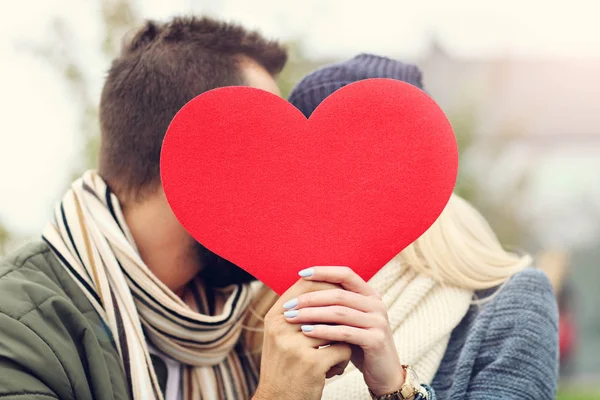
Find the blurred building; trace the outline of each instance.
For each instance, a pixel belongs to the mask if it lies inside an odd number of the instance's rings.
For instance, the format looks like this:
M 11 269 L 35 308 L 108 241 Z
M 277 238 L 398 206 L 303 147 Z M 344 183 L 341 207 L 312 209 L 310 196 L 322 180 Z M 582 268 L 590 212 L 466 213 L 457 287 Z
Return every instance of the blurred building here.
M 600 316 L 596 309 L 600 301 L 600 292 L 596 288 L 600 282 L 600 152 L 600 59 L 520 58 L 509 57 L 466 59 L 449 54 L 434 40 L 428 51 L 415 62 L 422 68 L 426 91 L 436 100 L 450 118 L 465 113 L 473 117 L 473 129 L 481 146 L 496 147 L 498 140 L 511 142 L 503 147 L 504 157 L 499 158 L 497 168 L 484 168 L 483 183 L 489 186 L 482 189 L 493 196 L 522 169 L 529 169 L 530 175 L 520 213 L 529 223 L 536 241 L 522 246 L 534 252 L 553 247 L 570 249 L 571 257 L 569 275 L 560 278 L 569 288 L 569 308 L 576 326 L 569 371 L 577 378 L 597 380 L 600 373 Z M 320 66 L 337 60 L 307 60 L 292 52 L 292 58 L 282 77 L 282 91 L 284 96 L 302 76 Z M 483 158 L 482 164 L 491 162 Z
M 568 306 L 577 327 L 569 371 L 577 377 L 595 381 L 600 373 L 600 315 L 596 308 L 600 301 L 600 292 L 596 289 L 600 283 L 600 114 L 600 59 L 541 59 L 529 58 L 463 59 L 450 55 L 434 41 L 429 51 L 417 62 L 423 71 L 425 87 L 448 115 L 471 112 L 475 115 L 476 133 L 491 147 L 499 135 L 513 143 L 495 176 L 490 176 L 489 181 L 503 182 L 502 171 L 509 176 L 514 170 L 513 165 L 533 168 L 527 201 L 523 206 L 523 213 L 533 217 L 534 231 L 542 247 L 558 246 L 572 249 L 571 267 L 567 276 L 552 277 L 562 300 L 567 295 L 555 281 L 560 278 L 568 288 Z M 563 270 L 554 269 L 553 274 L 565 274 Z
M 560 241 L 560 245 L 577 245 L 600 235 L 600 185 L 596 183 L 600 173 L 600 66 L 600 60 L 513 58 L 479 59 L 461 59 L 448 54 L 434 41 L 429 52 L 417 62 L 423 70 L 426 89 L 450 116 L 466 111 L 475 114 L 476 131 L 478 135 L 488 138 L 489 145 L 493 145 L 495 136 L 509 137 L 513 144 L 511 153 L 507 155 L 505 170 L 507 174 L 517 165 L 535 166 L 535 170 L 529 207 L 540 215 L 537 230 L 542 237 L 542 242 Z M 494 180 L 501 182 L 503 176 L 496 176 Z M 552 218 L 543 218 L 546 214 Z
M 600 60 L 530 58 L 461 59 L 447 54 L 437 42 L 433 42 L 429 52 L 417 62 L 423 71 L 426 89 L 447 112 L 452 113 L 465 106 L 466 102 L 476 100 L 481 122 L 478 131 L 482 134 L 495 134 L 508 122 L 516 124 L 525 131 L 522 138 L 535 147 L 578 146 L 600 145 Z

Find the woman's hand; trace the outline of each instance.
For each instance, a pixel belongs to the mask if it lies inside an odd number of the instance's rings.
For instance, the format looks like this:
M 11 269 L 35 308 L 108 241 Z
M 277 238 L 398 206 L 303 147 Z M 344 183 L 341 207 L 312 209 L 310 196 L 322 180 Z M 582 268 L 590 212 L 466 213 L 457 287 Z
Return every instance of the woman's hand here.
M 265 316 L 264 334 L 259 385 L 252 400 L 273 400 L 277 399 L 296 400 L 320 400 L 325 383 L 325 378 L 342 374 L 350 359 L 351 353 L 350 345 L 343 343 L 339 343 L 323 348 L 319 348 L 332 342 L 329 340 L 309 337 L 303 334 L 298 327 L 287 323 L 283 314 L 283 303 L 301 294 L 313 291 L 332 289 L 338 286 L 325 283 L 300 280 L 286 292 Z
M 287 310 L 284 314 L 289 323 L 302 325 L 301 330 L 309 338 L 322 340 L 330 343 L 345 342 L 353 346 L 351 362 L 363 373 L 366 384 L 375 395 L 382 395 L 399 390 L 404 382 L 404 374 L 394 342 L 387 315 L 387 309 L 379 295 L 361 278 L 348 267 L 315 267 L 304 270 L 299 273 L 305 280 L 325 282 L 336 284 L 342 287 L 301 294 L 283 305 Z

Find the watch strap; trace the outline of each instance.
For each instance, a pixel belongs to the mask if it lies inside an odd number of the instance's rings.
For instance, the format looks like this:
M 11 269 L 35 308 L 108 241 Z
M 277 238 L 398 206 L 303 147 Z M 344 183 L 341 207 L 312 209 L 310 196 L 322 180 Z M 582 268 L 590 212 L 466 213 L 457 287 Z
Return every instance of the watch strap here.
M 427 400 L 429 397 L 428 392 L 420 384 L 414 370 L 407 365 L 402 365 L 405 375 L 405 381 L 401 388 L 394 392 L 378 396 L 376 395 L 369 389 L 369 392 L 373 400 Z

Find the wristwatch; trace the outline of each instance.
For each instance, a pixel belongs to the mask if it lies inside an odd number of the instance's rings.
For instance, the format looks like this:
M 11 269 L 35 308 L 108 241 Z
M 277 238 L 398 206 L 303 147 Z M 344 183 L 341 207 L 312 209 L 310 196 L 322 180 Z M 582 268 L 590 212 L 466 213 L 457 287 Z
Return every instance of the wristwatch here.
M 428 398 L 427 392 L 422 389 L 420 383 L 419 379 L 415 371 L 409 365 L 401 365 L 405 373 L 405 380 L 403 386 L 398 391 L 378 396 L 376 396 L 370 389 L 369 392 L 373 400 L 414 400 L 418 393 L 422 395 L 424 399 Z

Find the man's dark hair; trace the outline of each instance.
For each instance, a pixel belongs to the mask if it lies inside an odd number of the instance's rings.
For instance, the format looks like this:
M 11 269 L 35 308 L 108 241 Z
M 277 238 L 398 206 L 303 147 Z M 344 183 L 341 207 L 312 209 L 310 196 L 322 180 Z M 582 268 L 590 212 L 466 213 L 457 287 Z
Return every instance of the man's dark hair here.
M 160 182 L 159 165 L 162 140 L 170 122 L 183 105 L 199 94 L 218 87 L 245 84 L 240 66 L 245 57 L 254 60 L 274 76 L 280 72 L 287 59 L 286 51 L 279 43 L 267 40 L 256 32 L 250 32 L 238 25 L 221 22 L 209 18 L 179 17 L 167 23 L 146 22 L 123 47 L 120 56 L 114 60 L 108 74 L 102 93 L 100 105 L 101 142 L 99 160 L 99 173 L 123 202 L 141 200 L 149 193 L 154 191 Z

